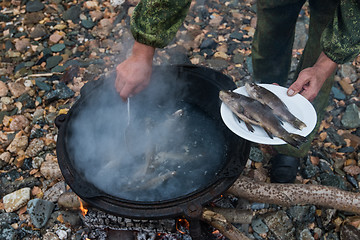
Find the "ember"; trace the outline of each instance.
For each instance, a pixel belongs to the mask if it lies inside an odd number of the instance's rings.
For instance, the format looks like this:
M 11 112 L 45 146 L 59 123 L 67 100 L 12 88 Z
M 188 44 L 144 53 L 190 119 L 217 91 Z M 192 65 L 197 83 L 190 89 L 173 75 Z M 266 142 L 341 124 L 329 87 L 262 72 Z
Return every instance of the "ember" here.
M 188 234 L 189 226 L 189 222 L 185 219 L 179 219 L 176 223 L 176 227 L 177 231 L 181 233 L 182 234 Z

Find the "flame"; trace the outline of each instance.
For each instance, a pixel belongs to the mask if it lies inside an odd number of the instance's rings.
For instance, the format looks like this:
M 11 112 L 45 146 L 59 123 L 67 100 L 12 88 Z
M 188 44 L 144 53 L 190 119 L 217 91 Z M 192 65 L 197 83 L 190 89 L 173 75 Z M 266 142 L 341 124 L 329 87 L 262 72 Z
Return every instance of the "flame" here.
M 186 231 L 187 230 L 189 229 L 189 222 L 185 219 L 178 219 L 178 221 L 176 223 L 176 227 L 177 231 L 181 233 L 182 234 L 187 234 Z
M 212 232 L 212 234 L 217 235 L 220 233 L 219 230 L 216 230 Z
M 85 217 L 86 213 L 87 215 L 88 209 L 85 207 L 84 206 L 82 201 L 78 196 L 80 205 L 79 209 L 81 210 L 81 214 Z

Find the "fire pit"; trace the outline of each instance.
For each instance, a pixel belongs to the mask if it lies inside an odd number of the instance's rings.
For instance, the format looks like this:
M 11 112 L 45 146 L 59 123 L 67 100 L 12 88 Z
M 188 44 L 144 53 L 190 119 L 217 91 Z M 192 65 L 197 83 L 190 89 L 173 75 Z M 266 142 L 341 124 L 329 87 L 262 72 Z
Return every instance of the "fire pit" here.
M 130 111 L 131 123 L 136 125 L 139 131 L 136 148 L 139 153 L 136 157 L 126 151 L 123 133 L 129 116 L 125 105 L 113 88 L 114 76 L 87 83 L 81 91 L 81 96 L 66 115 L 61 115 L 55 120 L 59 130 L 57 142 L 57 155 L 59 164 L 65 180 L 76 194 L 90 205 L 109 213 L 134 219 L 155 219 L 184 216 L 190 219 L 196 219 L 201 215 L 202 207 L 226 191 L 242 172 L 249 153 L 250 143 L 238 137 L 225 127 L 220 116 L 220 102 L 218 95 L 220 89 L 232 89 L 236 87 L 232 80 L 219 72 L 207 68 L 181 65 L 177 66 L 154 67 L 151 84 L 145 91 L 132 98 Z M 98 136 L 93 132 L 100 132 L 104 135 Z

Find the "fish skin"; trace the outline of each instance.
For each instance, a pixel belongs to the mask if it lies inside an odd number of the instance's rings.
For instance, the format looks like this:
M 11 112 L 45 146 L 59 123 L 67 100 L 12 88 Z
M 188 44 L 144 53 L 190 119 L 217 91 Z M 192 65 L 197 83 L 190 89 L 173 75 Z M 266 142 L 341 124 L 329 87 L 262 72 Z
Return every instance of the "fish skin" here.
M 288 109 L 288 108 L 283 102 L 280 98 L 270 91 L 263 87 L 258 85 L 255 83 L 245 83 L 245 88 L 250 97 L 255 99 L 262 103 L 263 104 L 267 105 L 273 110 L 274 114 L 280 118 L 281 119 L 288 122 L 289 123 L 295 128 L 301 130 L 306 127 L 306 124 L 294 116 Z
M 257 125 L 263 128 L 267 133 L 270 137 L 275 136 L 283 140 L 294 147 L 298 148 L 307 141 L 307 138 L 299 135 L 287 132 L 281 125 L 280 120 L 273 114 L 272 110 L 269 106 L 265 105 L 258 101 L 249 97 L 230 91 L 220 91 L 219 97 L 231 110 L 234 114 L 244 121 L 247 126 L 250 124 Z

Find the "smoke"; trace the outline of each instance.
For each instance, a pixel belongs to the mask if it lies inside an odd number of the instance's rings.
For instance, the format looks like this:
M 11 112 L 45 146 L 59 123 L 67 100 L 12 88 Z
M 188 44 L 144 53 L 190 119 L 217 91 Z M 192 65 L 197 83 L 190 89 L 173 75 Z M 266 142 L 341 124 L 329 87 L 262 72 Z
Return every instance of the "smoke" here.
M 123 102 L 113 86 L 114 80 L 106 80 L 103 84 L 90 94 L 84 96 L 84 100 L 77 106 L 79 111 L 73 111 L 68 125 L 67 140 L 68 153 L 76 168 L 86 180 L 101 190 L 113 196 L 130 200 L 145 201 L 156 201 L 172 199 L 191 193 L 205 186 L 214 180 L 223 163 L 224 153 L 224 140 L 215 123 L 211 118 L 195 106 L 185 101 L 188 86 L 184 81 L 180 81 L 175 73 L 166 73 L 162 71 L 154 71 L 150 85 L 147 89 L 130 99 L 130 138 L 126 139 L 125 134 L 128 122 L 127 104 Z

